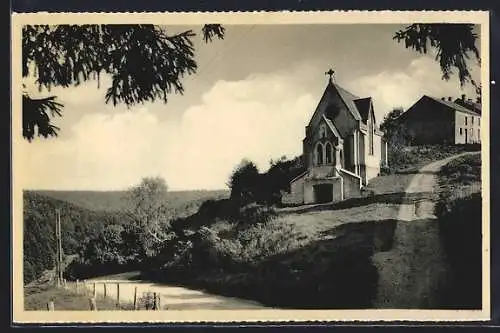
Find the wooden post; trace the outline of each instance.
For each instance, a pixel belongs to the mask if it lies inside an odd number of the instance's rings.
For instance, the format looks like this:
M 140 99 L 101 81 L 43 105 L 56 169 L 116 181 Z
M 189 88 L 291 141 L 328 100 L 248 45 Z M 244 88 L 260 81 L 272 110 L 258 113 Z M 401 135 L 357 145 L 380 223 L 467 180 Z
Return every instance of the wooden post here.
M 47 303 L 47 310 L 50 311 L 54 311 L 55 309 L 54 303 L 55 302 L 51 301 Z
M 96 298 L 95 297 L 91 297 L 90 299 L 89 297 L 89 306 L 91 311 L 97 311 L 96 300 Z
M 93 286 L 93 296 L 95 299 L 96 295 L 96 284 L 94 281 Z
M 138 287 L 136 286 L 134 290 L 134 301 L 133 299 L 134 310 L 137 310 L 137 295 Z
M 160 294 L 155 292 L 153 294 L 153 310 L 160 310 Z
M 76 283 L 76 294 L 79 294 L 79 281 L 77 278 Z
M 120 283 L 115 284 L 117 285 L 117 299 L 116 304 L 118 308 L 120 305 Z
M 102 284 L 104 285 L 104 293 L 103 294 L 105 295 L 103 295 L 105 299 L 107 296 L 107 292 L 106 283 Z

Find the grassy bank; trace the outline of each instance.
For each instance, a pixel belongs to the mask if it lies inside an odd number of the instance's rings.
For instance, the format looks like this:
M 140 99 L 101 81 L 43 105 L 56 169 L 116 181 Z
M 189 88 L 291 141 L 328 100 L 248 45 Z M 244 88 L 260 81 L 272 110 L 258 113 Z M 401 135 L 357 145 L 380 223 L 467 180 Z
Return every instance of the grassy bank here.
M 75 310 L 84 311 L 89 310 L 89 296 L 78 294 L 70 290 L 56 287 L 51 284 L 45 284 L 26 287 L 24 289 L 24 306 L 25 310 L 43 310 L 47 311 L 47 305 L 50 301 L 54 301 L 54 309 L 57 311 L 62 311 Z M 133 306 L 129 304 L 122 304 L 118 307 L 113 300 L 97 295 L 96 300 L 97 310 L 132 310 Z
M 267 306 L 285 308 L 345 308 L 370 308 L 376 292 L 378 273 L 371 260 L 372 254 L 391 249 L 396 220 L 390 219 L 398 212 L 398 204 L 367 204 L 352 207 L 277 215 L 264 222 L 252 224 L 242 224 L 237 221 L 219 220 L 201 228 L 193 235 L 171 246 L 184 246 L 183 256 L 179 256 L 176 262 L 170 262 L 163 269 L 142 277 L 162 282 L 177 284 L 218 294 L 257 301 Z
M 443 291 L 440 302 L 444 308 L 473 309 L 480 309 L 482 300 L 482 274 L 482 220 L 481 175 L 481 163 L 480 154 L 456 159 L 443 168 L 439 175 L 439 182 L 442 189 L 439 202 L 436 208 L 436 215 L 438 216 L 440 236 L 450 267 L 446 282 L 446 287 Z
M 472 151 L 480 151 L 480 145 L 424 145 L 422 146 L 417 146 L 389 147 L 388 162 L 389 166 L 382 170 L 382 174 L 410 174 L 415 173 L 423 166 L 432 162 L 465 152 Z

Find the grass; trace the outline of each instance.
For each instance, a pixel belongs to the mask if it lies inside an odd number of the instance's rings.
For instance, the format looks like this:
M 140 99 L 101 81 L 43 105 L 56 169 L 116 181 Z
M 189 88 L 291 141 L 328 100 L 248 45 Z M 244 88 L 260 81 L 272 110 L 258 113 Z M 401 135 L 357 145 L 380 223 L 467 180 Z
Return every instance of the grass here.
M 341 208 L 282 213 L 270 221 L 253 225 L 242 225 L 222 220 L 207 224 L 207 240 L 203 245 L 190 250 L 192 261 L 186 266 L 171 266 L 149 278 L 160 282 L 174 283 L 223 295 L 257 301 L 267 306 L 285 308 L 370 308 L 376 293 L 378 273 L 370 258 L 374 253 L 390 250 L 396 223 L 394 219 L 398 212 L 399 204 L 383 202 L 377 203 L 368 202 Z
M 224 271 L 198 272 L 181 279 L 194 287 L 220 294 L 254 300 L 271 307 L 312 309 L 343 308 L 370 308 L 372 300 L 376 293 L 377 271 L 370 259 L 373 253 L 390 248 L 395 224 L 394 219 L 344 224 L 318 230 L 313 234 L 296 233 L 287 243 L 299 242 L 298 246 L 274 254 L 256 263 L 250 268 L 239 272 L 229 273 Z M 300 237 L 305 237 L 305 241 L 300 244 Z
M 77 310 L 82 311 L 89 310 L 89 296 L 78 294 L 70 290 L 56 287 L 50 284 L 46 284 L 42 285 L 38 285 L 24 288 L 24 304 L 25 310 L 42 310 L 47 311 L 47 303 L 53 300 L 55 310 L 61 310 L 65 311 L 70 310 Z M 123 304 L 118 308 L 114 300 L 113 300 L 99 296 L 96 299 L 97 310 L 130 310 L 134 307 L 128 304 Z
M 439 235 L 449 263 L 450 268 L 446 278 L 446 285 L 441 294 L 440 302 L 442 307 L 454 309 L 481 309 L 482 293 L 481 271 L 482 261 L 482 220 L 481 177 L 481 157 L 478 153 L 455 159 L 443 168 L 439 174 L 439 183 L 441 187 L 440 199 L 436 208 L 436 213 L 438 217 Z
M 423 166 L 432 162 L 439 160 L 461 153 L 469 151 L 480 151 L 480 145 L 426 145 L 422 146 L 397 147 L 390 148 L 388 157 L 389 167 L 384 170 L 384 174 L 410 174 L 415 173 Z

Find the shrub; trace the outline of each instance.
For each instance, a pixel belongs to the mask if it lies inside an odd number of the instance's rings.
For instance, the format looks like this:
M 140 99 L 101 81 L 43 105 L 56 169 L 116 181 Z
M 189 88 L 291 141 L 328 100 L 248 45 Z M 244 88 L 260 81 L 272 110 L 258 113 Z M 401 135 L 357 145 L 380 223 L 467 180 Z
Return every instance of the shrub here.
M 482 202 L 480 192 L 465 198 L 461 198 L 451 201 L 443 200 L 436 206 L 436 214 L 439 219 L 439 227 L 440 235 L 444 249 L 449 261 L 451 269 L 450 277 L 447 281 L 447 286 L 442 301 L 444 306 L 449 306 L 463 308 L 479 308 L 481 305 L 481 285 L 482 241 Z
M 237 216 L 233 217 L 238 223 L 246 225 L 251 225 L 261 223 L 266 223 L 273 219 L 277 215 L 273 208 L 266 205 L 261 205 L 253 203 L 245 206 L 240 209 Z

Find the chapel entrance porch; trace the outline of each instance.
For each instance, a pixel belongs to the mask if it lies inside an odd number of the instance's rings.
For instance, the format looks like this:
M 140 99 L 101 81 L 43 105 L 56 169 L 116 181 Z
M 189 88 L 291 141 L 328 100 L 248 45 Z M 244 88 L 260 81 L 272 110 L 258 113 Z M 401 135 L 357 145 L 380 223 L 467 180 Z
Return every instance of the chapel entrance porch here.
M 317 203 L 328 203 L 333 201 L 333 184 L 318 184 L 313 186 L 314 196 L 314 201 Z

